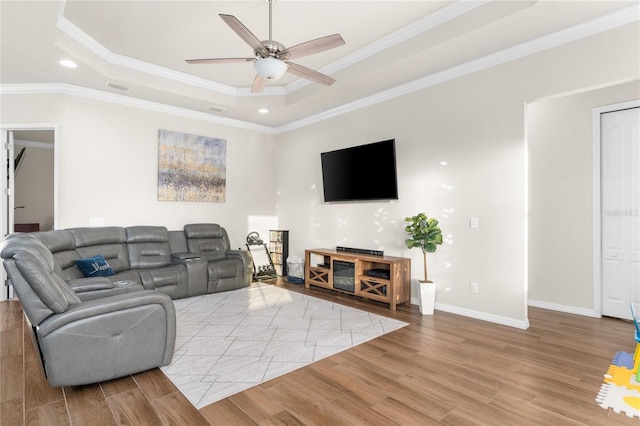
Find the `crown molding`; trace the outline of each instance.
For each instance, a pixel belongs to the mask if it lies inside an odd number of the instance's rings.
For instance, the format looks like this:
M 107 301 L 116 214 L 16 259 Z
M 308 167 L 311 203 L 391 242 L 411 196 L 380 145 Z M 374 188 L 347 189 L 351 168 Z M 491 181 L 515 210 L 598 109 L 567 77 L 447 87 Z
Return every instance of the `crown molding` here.
M 350 54 L 320 69 L 320 72 L 330 75 L 395 46 L 402 42 L 434 28 L 480 7 L 488 3 L 488 1 L 459 1 L 419 20 L 374 42 L 369 44 Z M 299 79 L 286 86 L 287 94 L 295 91 L 312 83 L 307 80 Z
M 374 105 L 401 96 L 415 92 L 460 77 L 514 60 L 628 24 L 640 20 L 640 3 L 633 6 L 575 26 L 478 58 L 421 78 L 374 94 L 278 127 L 271 127 L 244 121 L 210 115 L 206 113 L 102 91 L 63 83 L 8 84 L 0 85 L 0 94 L 64 94 L 77 96 L 201 120 L 208 122 L 270 134 L 279 134 L 320 122 L 344 114 Z M 91 38 L 87 43 L 91 45 Z
M 254 123 L 211 115 L 206 113 L 160 103 L 102 91 L 63 83 L 34 83 L 30 84 L 4 84 L 0 85 L 0 95 L 50 94 L 60 94 L 76 96 L 100 101 L 169 114 L 242 129 L 261 132 L 269 134 L 275 134 L 276 129 Z
M 640 17 L 640 3 L 633 6 L 575 26 L 531 40 L 509 48 L 472 60 L 383 91 L 374 94 L 340 106 L 284 125 L 277 128 L 277 133 L 283 133 L 377 104 L 388 100 L 424 89 L 441 83 L 515 60 L 536 53 L 638 21 Z

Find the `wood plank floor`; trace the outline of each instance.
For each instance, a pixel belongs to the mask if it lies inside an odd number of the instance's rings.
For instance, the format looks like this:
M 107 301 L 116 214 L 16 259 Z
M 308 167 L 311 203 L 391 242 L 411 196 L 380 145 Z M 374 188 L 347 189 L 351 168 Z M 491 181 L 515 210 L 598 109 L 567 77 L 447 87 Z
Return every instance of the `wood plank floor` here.
M 421 317 L 416 306 L 402 305 L 393 314 L 383 305 L 319 289 L 305 290 L 303 286 L 279 281 L 276 285 L 408 322 L 409 326 L 217 402 L 199 410 L 195 409 L 159 369 L 91 386 L 56 388 L 49 387 L 40 368 L 18 301 L 0 302 L 0 425 L 9 425 L 403 425 L 640 425 L 640 420 L 600 408 L 594 400 L 613 355 L 620 350 L 631 352 L 635 346 L 632 323 L 608 318 L 596 319 L 533 308 L 529 309 L 530 329 L 522 330 L 437 311 L 434 316 Z

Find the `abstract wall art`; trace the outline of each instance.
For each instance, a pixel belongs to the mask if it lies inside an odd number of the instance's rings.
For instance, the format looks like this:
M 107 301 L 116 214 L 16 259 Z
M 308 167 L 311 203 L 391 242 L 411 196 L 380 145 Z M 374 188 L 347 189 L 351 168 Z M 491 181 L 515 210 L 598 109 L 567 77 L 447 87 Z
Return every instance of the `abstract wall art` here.
M 158 135 L 158 201 L 206 202 L 225 202 L 226 188 L 226 140 L 222 139 L 170 131 L 160 129 Z

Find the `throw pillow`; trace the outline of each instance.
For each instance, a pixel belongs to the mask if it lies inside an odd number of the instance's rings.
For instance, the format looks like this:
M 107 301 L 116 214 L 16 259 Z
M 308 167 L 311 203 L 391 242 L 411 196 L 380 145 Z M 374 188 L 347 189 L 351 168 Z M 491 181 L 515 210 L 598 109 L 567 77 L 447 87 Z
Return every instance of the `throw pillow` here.
M 75 262 L 85 277 L 108 276 L 114 275 L 114 271 L 109 264 L 102 255 L 97 255 L 91 258 L 79 259 L 75 261 Z

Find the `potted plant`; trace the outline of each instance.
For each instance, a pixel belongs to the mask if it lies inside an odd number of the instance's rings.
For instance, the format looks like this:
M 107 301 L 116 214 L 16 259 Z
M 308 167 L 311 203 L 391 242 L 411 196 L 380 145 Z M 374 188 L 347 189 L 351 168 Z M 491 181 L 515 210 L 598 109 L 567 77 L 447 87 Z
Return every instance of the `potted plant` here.
M 423 255 L 424 280 L 419 280 L 420 300 L 420 310 L 423 315 L 429 314 L 433 314 L 435 302 L 435 284 L 428 279 L 427 266 L 427 253 L 432 253 L 436 251 L 438 245 L 442 244 L 443 240 L 441 230 L 438 225 L 440 223 L 434 218 L 430 218 L 424 213 L 420 213 L 412 217 L 406 217 L 405 220 L 408 224 L 404 229 L 411 237 L 405 240 L 405 244 L 409 249 L 416 248 L 421 248 Z

